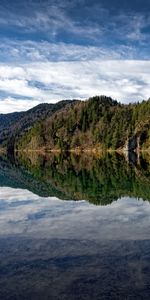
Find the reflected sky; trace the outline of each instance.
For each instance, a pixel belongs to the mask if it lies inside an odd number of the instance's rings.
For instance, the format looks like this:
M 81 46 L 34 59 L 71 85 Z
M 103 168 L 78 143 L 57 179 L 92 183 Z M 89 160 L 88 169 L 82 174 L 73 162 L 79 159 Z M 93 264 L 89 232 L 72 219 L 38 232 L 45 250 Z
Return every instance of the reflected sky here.
M 50 197 L 46 198 L 40 197 L 26 190 L 1 187 L 0 190 L 0 236 L 17 235 L 34 237 L 35 238 L 50 238 L 77 239 L 79 240 L 83 238 L 89 240 L 138 240 L 149 239 L 150 235 L 149 231 L 150 223 L 150 205 L 148 201 L 144 201 L 141 199 L 127 197 L 123 197 L 106 206 L 96 206 L 85 201 L 63 201 L 55 197 Z

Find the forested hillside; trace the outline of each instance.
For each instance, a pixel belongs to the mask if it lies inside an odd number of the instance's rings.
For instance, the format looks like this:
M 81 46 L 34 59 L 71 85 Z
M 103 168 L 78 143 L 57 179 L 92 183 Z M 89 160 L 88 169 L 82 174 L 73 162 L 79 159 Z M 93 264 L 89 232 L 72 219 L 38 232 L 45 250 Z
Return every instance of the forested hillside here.
M 9 130 L 9 134 L 4 132 L 0 138 L 1 140 L 1 145 L 5 146 L 9 149 L 20 150 L 67 150 L 74 149 L 78 150 L 99 149 L 140 150 L 142 149 L 150 149 L 150 100 L 139 103 L 125 105 L 104 96 L 96 96 L 85 101 L 64 101 L 45 106 L 39 106 L 41 113 L 37 113 L 38 107 L 34 108 L 26 113 L 19 121 L 15 121 Z
M 0 114 L 0 146 L 2 147 L 6 147 L 10 152 L 14 151 L 15 147 L 15 144 L 17 140 L 22 138 L 26 133 L 28 134 L 32 128 L 37 122 L 41 122 L 52 115 L 54 113 L 58 110 L 60 110 L 63 106 L 63 108 L 67 105 L 73 104 L 76 101 L 71 101 L 67 100 L 65 101 L 61 101 L 55 104 L 41 104 L 27 111 L 23 112 L 18 112 L 7 114 Z
M 137 104 L 124 105 L 104 96 L 99 97 L 97 96 L 83 102 L 80 101 L 69 107 L 68 106 L 64 107 L 52 115 L 41 122 L 37 122 L 21 139 L 16 140 L 16 149 L 37 149 L 42 148 L 47 150 L 54 149 L 60 149 L 64 150 L 73 149 L 122 149 L 131 150 L 149 148 L 150 146 L 150 100 Z

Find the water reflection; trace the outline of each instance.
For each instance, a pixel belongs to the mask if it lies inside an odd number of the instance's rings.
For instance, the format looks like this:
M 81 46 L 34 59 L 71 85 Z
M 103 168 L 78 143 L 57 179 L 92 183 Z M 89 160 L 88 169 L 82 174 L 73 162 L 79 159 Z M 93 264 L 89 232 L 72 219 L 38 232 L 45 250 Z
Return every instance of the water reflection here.
M 82 240 L 82 239 L 99 241 L 104 240 L 137 240 L 149 239 L 150 215 L 150 205 L 148 201 L 144 201 L 141 199 L 123 197 L 106 206 L 101 206 L 89 205 L 89 203 L 85 201 L 62 201 L 59 199 L 54 197 L 42 198 L 26 190 L 7 188 L 1 188 L 0 211 L 0 236 L 20 235 L 25 237 L 42 238 L 48 238 L 65 239 L 65 238 Z
M 145 157 L 123 157 L 119 155 L 107 155 L 103 157 L 99 157 L 72 155 L 58 155 L 38 156 L 32 155 L 24 156 L 20 155 L 15 158 L 1 157 L 0 166 L 0 299 L 32 299 L 73 300 L 126 299 L 149 299 L 150 253 L 150 196 L 149 185 L 150 181 L 149 170 L 149 159 Z
M 126 158 L 120 155 L 114 154 L 115 155 L 108 154 L 104 156 L 96 157 L 89 155 L 56 155 L 50 154 L 45 156 L 41 155 L 35 155 L 35 153 L 28 153 L 28 155 L 18 153 L 17 158 L 0 157 L 0 186 L 9 186 L 9 187 L 26 189 L 42 197 L 54 196 L 65 200 L 87 200 L 94 204 L 106 205 L 119 198 L 125 196 L 130 196 L 150 200 L 150 191 L 149 187 L 150 181 L 150 169 L 149 158 L 142 157 L 138 158 L 135 153 Z

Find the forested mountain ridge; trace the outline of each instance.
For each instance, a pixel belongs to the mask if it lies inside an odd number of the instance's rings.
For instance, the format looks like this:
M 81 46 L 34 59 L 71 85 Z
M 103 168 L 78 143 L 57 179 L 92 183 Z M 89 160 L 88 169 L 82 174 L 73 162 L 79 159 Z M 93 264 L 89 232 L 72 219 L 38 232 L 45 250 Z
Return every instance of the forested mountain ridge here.
M 144 101 L 140 103 L 129 104 L 127 105 L 119 103 L 109 97 L 103 96 L 96 96 L 84 101 L 62 102 L 58 102 L 55 107 L 47 115 L 43 113 L 42 117 L 35 119 L 30 125 L 26 126 L 23 132 L 21 127 L 19 133 L 13 135 L 13 141 L 8 138 L 5 143 L 8 149 L 14 148 L 16 150 L 68 150 L 77 149 L 82 151 L 89 149 L 137 150 L 150 149 L 150 100 Z
M 45 104 L 40 104 L 27 111 L 23 112 L 17 112 L 6 114 L 0 114 L 0 146 L 2 147 L 6 147 L 8 150 L 13 151 L 14 149 L 16 140 L 19 139 L 27 133 L 37 122 L 41 122 L 46 118 L 50 116 L 58 110 L 60 110 L 63 106 L 63 108 L 67 105 L 69 105 L 75 103 L 75 100 L 71 101 L 72 100 L 67 100 L 65 101 L 61 101 L 55 104 L 51 104 L 43 103 Z

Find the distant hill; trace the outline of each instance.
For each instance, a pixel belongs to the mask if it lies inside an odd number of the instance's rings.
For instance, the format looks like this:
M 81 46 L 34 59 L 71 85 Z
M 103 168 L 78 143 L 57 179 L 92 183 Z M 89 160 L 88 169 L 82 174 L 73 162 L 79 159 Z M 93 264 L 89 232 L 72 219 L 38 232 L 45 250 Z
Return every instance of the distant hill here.
M 14 149 L 15 141 L 19 139 L 23 136 L 30 131 L 30 130 L 36 123 L 40 121 L 41 122 L 48 117 L 49 117 L 58 110 L 60 110 L 63 106 L 63 108 L 67 105 L 73 104 L 76 101 L 65 100 L 67 101 L 61 101 L 55 104 L 40 104 L 33 108 L 27 111 L 23 112 L 17 112 L 6 114 L 0 114 L 0 145 L 3 147 L 7 147 L 8 151 L 13 151 Z
M 1 131 L 12 124 L 18 119 L 22 118 L 24 116 L 25 112 L 13 112 L 15 113 L 1 114 L 0 115 L 0 129 Z
M 96 96 L 84 101 L 62 101 L 55 104 L 42 104 L 24 113 L 18 113 L 0 116 L 0 145 L 7 147 L 8 151 L 19 150 L 34 150 L 41 149 L 45 151 L 50 150 L 79 150 L 79 151 L 104 149 L 121 150 L 127 150 L 131 151 L 136 150 L 150 149 L 150 100 L 144 101 L 141 103 L 137 103 L 125 105 L 117 102 L 109 97 L 103 96 Z M 7 122 L 8 119 L 8 126 L 4 126 Z

